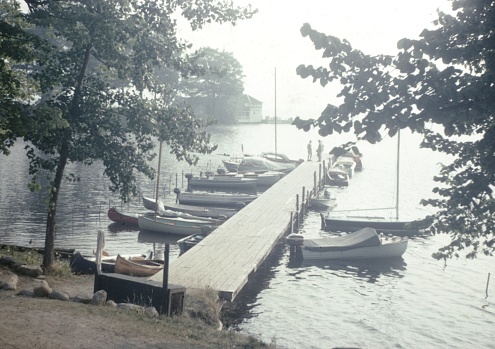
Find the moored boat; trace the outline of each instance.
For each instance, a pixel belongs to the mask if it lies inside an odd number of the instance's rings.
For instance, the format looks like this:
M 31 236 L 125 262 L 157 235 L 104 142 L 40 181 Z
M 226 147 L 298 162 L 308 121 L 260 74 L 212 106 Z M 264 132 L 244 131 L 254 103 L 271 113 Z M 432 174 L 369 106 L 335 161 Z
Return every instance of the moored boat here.
M 118 254 L 115 263 L 115 273 L 139 277 L 149 277 L 164 269 L 164 265 L 163 261 L 153 260 L 139 260 L 125 259 Z
M 222 190 L 250 190 L 255 191 L 257 184 L 257 178 L 249 178 L 242 176 L 233 176 L 211 175 L 205 177 L 201 176 L 197 176 L 195 177 L 188 173 L 186 176 L 188 183 L 189 188 L 200 188 Z
M 392 218 L 371 216 L 344 216 L 340 217 L 335 214 L 329 213 L 325 214 L 321 212 L 321 228 L 326 231 L 341 232 L 353 232 L 368 227 L 372 228 L 378 231 L 378 232 L 387 233 L 398 236 L 413 236 L 422 235 L 421 231 L 411 225 L 412 221 L 400 221 Z
M 319 211 L 328 211 L 333 209 L 337 206 L 336 199 L 332 197 L 330 192 L 328 188 L 324 188 L 324 189 L 318 196 L 310 198 L 310 207 L 312 210 Z
M 96 271 L 96 257 L 83 255 L 77 251 L 72 256 L 70 260 L 70 264 L 71 272 L 78 275 L 87 274 L 94 274 Z M 115 262 L 118 256 L 103 256 L 102 259 L 101 268 L 102 272 L 112 273 L 115 272 Z M 126 255 L 125 258 L 130 259 L 146 259 L 146 255 L 134 254 Z
M 165 217 L 150 215 L 138 215 L 138 222 L 140 229 L 160 233 L 182 235 L 190 235 L 196 233 L 207 233 L 212 231 L 222 223 L 223 221 L 211 219 L 190 219 Z
M 164 209 L 177 212 L 190 214 L 190 215 L 199 217 L 225 220 L 233 216 L 237 211 L 235 209 L 212 207 L 197 206 L 174 203 L 163 203 Z M 143 203 L 144 207 L 150 210 L 155 210 L 156 206 L 156 200 L 151 198 L 143 197 Z
M 258 195 L 246 194 L 230 194 L 208 193 L 184 192 L 180 194 L 178 199 L 180 204 L 203 205 L 207 206 L 226 207 L 240 209 L 256 199 Z
M 123 225 L 127 225 L 131 226 L 138 227 L 138 220 L 137 215 L 127 215 L 119 212 L 115 207 L 110 207 L 107 213 L 109 219 L 116 223 Z
M 204 234 L 194 234 L 187 236 L 178 240 L 177 239 L 177 244 L 180 250 L 181 255 L 190 249 L 195 246 L 205 238 L 207 236 Z
M 302 254 L 304 260 L 370 259 L 389 258 L 394 258 L 401 257 L 407 249 L 408 239 L 404 237 L 389 237 L 382 234 L 377 234 L 376 230 L 372 228 L 365 228 L 358 231 L 344 235 L 335 237 L 329 237 L 310 239 L 306 239 L 302 234 L 290 234 L 287 238 L 288 243 L 300 247 Z

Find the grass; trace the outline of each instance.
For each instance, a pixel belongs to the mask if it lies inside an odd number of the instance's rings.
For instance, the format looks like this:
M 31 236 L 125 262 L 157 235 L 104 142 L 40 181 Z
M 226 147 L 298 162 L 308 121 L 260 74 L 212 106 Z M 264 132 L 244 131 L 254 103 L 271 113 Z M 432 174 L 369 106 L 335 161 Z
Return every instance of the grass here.
M 68 312 L 76 317 L 87 316 L 91 318 L 99 318 L 106 322 L 111 322 L 115 326 L 125 331 L 131 326 L 139 335 L 154 338 L 168 337 L 185 344 L 200 344 L 206 348 L 238 348 L 243 349 L 276 348 L 275 343 L 267 344 L 253 337 L 243 335 L 234 331 L 219 331 L 220 319 L 220 305 L 215 290 L 203 290 L 187 291 L 184 304 L 184 310 L 181 315 L 170 317 L 165 316 L 151 317 L 143 312 L 131 311 L 124 311 L 117 308 L 101 306 L 82 305 L 78 303 L 57 301 L 45 302 L 39 302 L 38 306 L 50 311 L 56 303 L 57 311 Z M 71 274 L 68 260 L 56 260 L 53 270 L 46 275 L 58 280 L 69 284 L 84 277 Z M 42 255 L 37 252 L 2 250 L 0 254 L 12 256 L 19 264 L 38 265 L 42 264 Z

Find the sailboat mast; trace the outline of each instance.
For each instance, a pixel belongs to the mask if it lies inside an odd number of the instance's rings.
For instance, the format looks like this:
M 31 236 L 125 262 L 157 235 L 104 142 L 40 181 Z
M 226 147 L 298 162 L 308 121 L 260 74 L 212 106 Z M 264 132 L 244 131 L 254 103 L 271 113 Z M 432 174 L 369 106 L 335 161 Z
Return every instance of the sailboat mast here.
M 396 220 L 400 219 L 399 218 L 399 183 L 400 163 L 400 142 L 401 144 L 400 137 L 400 128 L 397 134 L 397 159 L 396 164 L 397 162 L 396 177 Z
M 156 201 L 155 210 L 155 217 L 157 216 L 158 210 L 159 189 L 160 170 L 161 166 L 162 149 L 162 145 L 163 141 L 160 141 L 159 150 L 158 166 L 157 171 L 156 191 L 155 196 L 155 203 Z
M 274 101 L 275 105 L 274 116 L 275 136 L 275 156 L 277 156 L 277 91 L 276 86 L 277 88 L 276 75 L 276 66 L 275 68 L 275 76 L 274 83 L 275 81 L 274 92 Z

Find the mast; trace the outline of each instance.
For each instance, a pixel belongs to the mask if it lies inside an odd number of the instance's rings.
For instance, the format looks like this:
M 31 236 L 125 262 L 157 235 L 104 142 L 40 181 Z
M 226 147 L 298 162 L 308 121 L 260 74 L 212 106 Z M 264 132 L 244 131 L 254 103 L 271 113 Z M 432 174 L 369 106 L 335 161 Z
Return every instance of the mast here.
M 275 156 L 277 156 L 277 91 L 276 86 L 277 88 L 276 75 L 276 66 L 275 68 L 275 77 L 274 82 L 275 80 L 274 93 L 274 100 L 275 104 L 274 117 L 275 135 Z
M 158 207 L 159 191 L 159 187 L 160 171 L 161 165 L 162 149 L 162 145 L 163 141 L 161 140 L 160 139 L 159 152 L 158 164 L 157 175 L 156 187 L 155 200 L 155 204 L 156 202 L 155 209 L 155 218 L 158 214 Z
M 397 165 L 396 172 L 396 220 L 400 219 L 399 218 L 399 183 L 400 163 L 400 128 L 397 134 L 397 157 L 396 161 Z

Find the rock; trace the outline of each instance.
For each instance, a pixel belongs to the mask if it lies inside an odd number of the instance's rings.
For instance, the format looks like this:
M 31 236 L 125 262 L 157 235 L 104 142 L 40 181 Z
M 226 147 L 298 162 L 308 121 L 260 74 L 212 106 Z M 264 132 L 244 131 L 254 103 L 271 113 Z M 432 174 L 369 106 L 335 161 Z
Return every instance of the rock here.
M 93 305 L 101 305 L 101 306 L 105 305 L 107 298 L 107 292 L 103 290 L 98 290 L 100 291 L 95 292 L 92 298 L 91 303 Z
M 144 308 L 140 306 L 130 303 L 119 303 L 118 305 L 117 303 L 117 308 L 120 309 L 130 311 L 134 311 L 139 313 L 143 313 L 144 312 Z
M 52 291 L 47 282 L 43 280 L 41 283 L 41 285 L 33 289 L 33 295 L 34 297 L 43 298 L 47 298 Z
M 22 290 L 16 294 L 18 296 L 22 296 L 31 298 L 34 297 L 34 293 L 33 290 L 29 290 L 26 289 Z
M 20 274 L 26 275 L 31 277 L 36 278 L 43 274 L 43 270 L 39 266 L 25 265 L 21 265 L 16 268 L 16 272 Z
M 48 298 L 53 299 L 64 301 L 69 301 L 70 299 L 69 295 L 63 292 L 57 291 L 52 291 L 48 296 Z
M 15 259 L 13 257 L 7 256 L 1 256 L 0 259 L 0 265 L 5 265 L 9 267 L 17 263 Z
M 155 308 L 156 307 L 147 307 L 144 312 L 145 312 L 146 315 L 150 317 L 159 317 L 159 313 L 158 312 Z
M 0 289 L 9 290 L 16 290 L 17 288 L 18 281 L 18 277 L 16 274 L 9 271 L 6 271 L 0 274 Z
M 106 306 L 115 308 L 116 306 L 117 308 L 117 303 L 114 303 L 116 302 L 112 300 L 108 300 L 106 303 Z
M 86 304 L 90 304 L 92 299 L 92 297 L 76 296 L 72 298 L 73 303 L 74 302 Z

